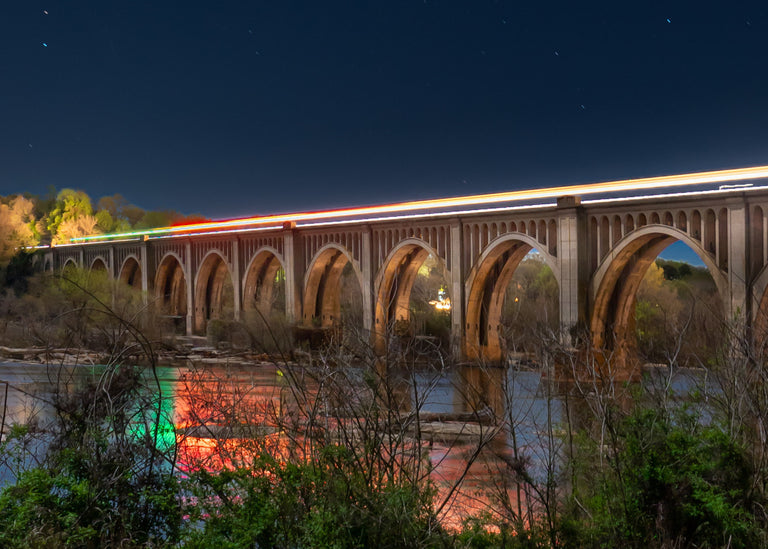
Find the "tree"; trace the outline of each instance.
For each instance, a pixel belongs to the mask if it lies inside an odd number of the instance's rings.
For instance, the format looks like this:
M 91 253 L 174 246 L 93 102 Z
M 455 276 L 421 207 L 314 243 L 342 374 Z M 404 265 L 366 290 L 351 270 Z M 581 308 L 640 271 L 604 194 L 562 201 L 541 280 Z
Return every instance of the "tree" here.
M 96 217 L 92 215 L 84 215 L 79 217 L 64 220 L 58 226 L 56 234 L 52 241 L 53 244 L 68 243 L 74 238 L 97 234 L 101 232 L 98 227 L 98 222 Z
M 33 246 L 39 243 L 39 236 L 36 230 L 36 219 L 34 213 L 34 201 L 21 196 L 15 196 L 7 203 L 0 204 L 0 264 L 7 262 L 18 248 Z
M 107 210 L 98 210 L 95 216 L 97 222 L 97 226 L 99 230 L 105 233 L 109 233 L 112 232 L 115 225 L 115 220 L 111 213 Z
M 139 221 L 134 224 L 134 228 L 138 230 L 143 229 L 149 229 L 170 226 L 175 216 L 179 215 L 175 212 L 169 211 L 146 211 Z
M 198 214 L 193 214 L 186 216 L 174 210 L 160 210 L 156 211 L 147 211 L 140 220 L 135 223 L 135 229 L 149 229 L 205 222 L 210 220 Z
M 34 274 L 34 254 L 23 250 L 19 250 L 12 256 L 4 270 L 3 276 L 1 281 L 4 286 L 13 290 L 16 296 L 20 296 L 27 292 L 29 285 L 29 280 Z
M 102 210 L 109 212 L 110 216 L 115 219 L 124 215 L 124 209 L 129 205 L 126 199 L 121 194 L 116 194 L 112 196 L 105 196 L 99 199 L 97 206 L 97 210 L 101 211 Z
M 68 189 L 63 189 L 57 196 L 56 205 L 47 218 L 47 227 L 52 236 L 52 244 L 69 242 L 71 238 L 95 234 L 98 221 L 93 215 L 93 210 L 90 198 L 85 192 Z
M 119 194 L 102 197 L 97 204 L 97 211 L 96 215 L 99 227 L 102 231 L 110 233 L 118 233 L 130 231 L 135 224 L 147 213 L 144 210 L 136 206 L 129 204 L 125 198 Z
M 98 230 L 104 233 L 116 233 L 127 232 L 131 230 L 130 222 L 125 218 L 113 216 L 107 209 L 97 211 L 95 217 L 97 224 L 96 226 Z
M 132 227 L 136 226 L 142 218 L 147 212 L 143 209 L 134 205 L 129 204 L 122 207 L 121 212 L 122 217 L 124 217 Z
M 637 292 L 635 312 L 635 327 L 639 355 L 648 362 L 686 366 L 696 366 L 714 359 L 723 340 L 721 323 L 723 319 L 722 305 L 714 282 L 706 268 L 694 267 L 684 263 L 659 260 L 650 265 Z
M 625 415 L 614 408 L 608 418 L 610 434 L 606 447 L 600 447 L 595 440 L 583 436 L 581 449 L 589 452 L 577 458 L 581 461 L 581 504 L 590 514 L 591 520 L 583 522 L 585 536 L 576 543 L 582 547 L 706 547 L 756 547 L 764 544 L 753 510 L 750 465 L 746 450 L 717 425 L 705 425 L 701 414 L 681 408 L 668 411 L 656 406 L 639 405 Z M 597 467 L 596 454 L 607 454 L 602 466 Z

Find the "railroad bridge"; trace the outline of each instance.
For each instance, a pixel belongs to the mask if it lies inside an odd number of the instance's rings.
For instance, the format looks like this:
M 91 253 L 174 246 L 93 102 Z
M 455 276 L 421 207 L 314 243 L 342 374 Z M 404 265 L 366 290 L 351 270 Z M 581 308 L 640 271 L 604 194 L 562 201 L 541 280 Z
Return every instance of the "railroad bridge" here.
M 114 278 L 144 291 L 147 298 L 160 302 L 168 313 L 184 319 L 187 334 L 205 334 L 207 322 L 228 307 L 238 319 L 248 310 L 269 307 L 278 271 L 284 271 L 286 317 L 297 325 L 332 327 L 340 317 L 341 273 L 350 264 L 361 291 L 363 323 L 377 349 L 381 349 L 395 320 L 409 320 L 409 299 L 419 267 L 430 257 L 444 276 L 452 302 L 451 331 L 456 356 L 465 359 L 503 360 L 505 352 L 500 326 L 505 291 L 518 264 L 535 248 L 552 270 L 559 286 L 560 325 L 564 335 L 577 326 L 588 331 L 595 346 L 612 347 L 632 337 L 635 293 L 646 270 L 662 250 L 675 241 L 684 242 L 703 260 L 713 278 L 727 314 L 739 316 L 754 327 L 762 326 L 768 305 L 768 187 L 759 183 L 768 177 L 768 168 L 762 167 L 463 197 L 313 213 L 277 215 L 87 238 L 45 250 L 46 269 L 57 270 L 71 264 L 88 269 L 102 269 Z

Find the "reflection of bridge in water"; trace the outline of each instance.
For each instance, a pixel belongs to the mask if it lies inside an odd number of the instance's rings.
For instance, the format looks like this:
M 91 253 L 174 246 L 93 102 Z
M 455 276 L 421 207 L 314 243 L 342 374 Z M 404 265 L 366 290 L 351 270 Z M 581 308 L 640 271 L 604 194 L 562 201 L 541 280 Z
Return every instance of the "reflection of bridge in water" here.
M 538 373 L 466 365 L 444 370 L 389 371 L 380 381 L 395 393 L 396 413 L 388 416 L 389 427 L 399 429 L 420 420 L 419 431 L 409 429 L 397 444 L 402 451 L 418 441 L 419 454 L 430 461 L 429 476 L 435 484 L 437 501 L 445 497 L 450 487 L 457 483 L 460 487 L 440 517 L 446 526 L 459 526 L 463 518 L 498 504 L 492 496 L 518 497 L 499 479 L 508 477 L 513 448 L 530 457 L 529 471 L 538 481 L 546 475 L 546 446 L 541 430 L 549 423 L 561 422 L 563 402 L 545 388 L 546 382 Z M 363 375 L 366 366 L 350 365 L 337 372 L 310 368 L 307 375 L 298 367 L 263 364 L 188 364 L 181 366 L 160 366 L 154 373 L 144 372 L 145 405 L 161 403 L 159 417 L 151 411 L 152 420 L 159 418 L 159 448 L 174 456 L 174 465 L 182 472 L 253 466 L 254 457 L 267 448 L 276 458 L 283 452 L 296 454 L 309 425 L 316 422 L 329 428 L 317 446 L 333 441 L 333 430 L 347 436 L 366 423 L 350 413 L 359 403 L 347 398 L 340 400 L 338 410 L 315 405 L 319 385 L 331 374 L 349 394 L 372 396 Z M 36 466 L 44 453 L 57 415 L 52 404 L 54 395 L 73 395 L 102 376 L 107 367 L 0 362 L 4 378 L 11 389 L 3 402 L 7 412 L 4 434 L 13 423 L 35 425 L 41 442 L 29 445 L 26 466 Z M 16 468 L 8 466 L 11 461 L 0 461 L 0 486 L 15 480 Z M 491 407 L 490 417 L 476 413 L 486 406 Z M 379 444 L 390 451 L 392 442 L 379 439 Z M 368 424 L 372 432 L 387 423 Z M 337 424 L 346 419 L 350 423 L 341 427 Z M 450 417 L 471 416 L 459 421 Z M 481 416 L 488 420 L 479 425 Z
M 304 326 L 333 327 L 340 319 L 342 271 L 351 265 L 362 294 L 362 327 L 369 332 L 377 349 L 383 350 L 388 331 L 396 321 L 409 319 L 409 300 L 418 270 L 428 257 L 434 258 L 448 285 L 452 301 L 451 332 L 457 358 L 501 360 L 505 352 L 500 330 L 504 294 L 518 264 L 534 248 L 551 268 L 559 286 L 562 333 L 578 328 L 588 331 L 594 346 L 620 349 L 631 342 L 635 294 L 647 268 L 664 248 L 677 240 L 686 243 L 708 267 L 728 315 L 740 314 L 757 329 L 765 324 L 768 248 L 768 187 L 742 185 L 738 182 L 768 178 L 768 169 L 762 167 L 537 190 L 504 193 L 323 212 L 270 216 L 81 239 L 76 243 L 49 249 L 46 256 L 46 268 L 53 270 L 72 265 L 101 270 L 161 300 L 168 315 L 182 318 L 187 334 L 204 333 L 208 322 L 229 308 L 236 320 L 249 310 L 269 308 L 280 271 L 284 272 L 286 318 Z M 695 190 L 669 193 L 671 187 L 695 185 Z M 666 194 L 640 194 L 651 189 L 665 189 Z M 585 195 L 598 195 L 597 200 L 581 200 Z

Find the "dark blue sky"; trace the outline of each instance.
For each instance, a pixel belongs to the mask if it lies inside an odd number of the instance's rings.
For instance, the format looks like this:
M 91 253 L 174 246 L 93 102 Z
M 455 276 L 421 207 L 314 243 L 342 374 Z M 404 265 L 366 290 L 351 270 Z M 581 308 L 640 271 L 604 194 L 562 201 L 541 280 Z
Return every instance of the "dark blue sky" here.
M 26 191 L 43 194 L 49 186 L 82 188 L 94 198 L 118 192 L 145 209 L 172 209 L 216 218 L 331 207 L 768 164 L 768 4 L 761 2 L 538 2 L 405 0 L 360 1 L 150 1 L 8 0 L 0 13 L 0 195 Z

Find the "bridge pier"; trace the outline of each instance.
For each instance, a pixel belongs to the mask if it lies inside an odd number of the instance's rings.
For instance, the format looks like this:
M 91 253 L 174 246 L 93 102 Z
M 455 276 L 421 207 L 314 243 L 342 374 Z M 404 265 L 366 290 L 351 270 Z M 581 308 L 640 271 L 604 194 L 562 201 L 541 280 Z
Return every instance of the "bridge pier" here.
M 148 246 L 146 242 L 143 242 L 140 247 L 140 258 L 139 262 L 141 270 L 141 287 L 143 298 L 145 305 L 148 301 L 150 288 L 149 274 L 150 272 L 149 261 Z
M 557 248 L 560 270 L 559 280 L 560 290 L 560 319 L 561 341 L 566 344 L 571 344 L 572 332 L 579 329 L 585 329 L 587 325 L 589 274 L 587 240 L 584 236 L 586 232 L 586 219 L 580 206 L 581 202 L 580 197 L 568 197 L 560 197 L 557 202 L 558 218 Z
M 286 319 L 290 323 L 299 323 L 302 318 L 302 301 L 304 281 L 303 273 L 304 269 L 301 252 L 301 237 L 295 233 L 295 223 L 284 227 L 283 242 L 284 250 L 285 294 Z
M 464 290 L 464 282 L 466 278 L 465 267 L 462 260 L 464 254 L 458 252 L 462 249 L 463 237 L 461 221 L 457 219 L 450 223 L 450 244 L 455 253 L 451 253 L 450 263 L 447 267 L 450 273 L 450 293 L 452 306 L 451 313 L 451 352 L 454 359 L 461 360 L 465 358 L 463 350 L 466 346 L 464 337 L 465 331 L 466 296 Z
M 370 227 L 365 227 L 361 235 L 362 245 L 361 258 L 360 262 L 362 278 L 361 290 L 363 314 L 363 331 L 372 338 L 374 337 L 375 315 L 374 303 L 375 295 L 375 274 L 373 268 L 373 258 L 372 235 Z
M 194 333 L 195 308 L 194 289 L 195 274 L 192 268 L 192 245 L 190 240 L 185 243 L 185 256 L 186 260 L 182 266 L 185 278 L 187 282 L 185 287 L 186 291 L 187 312 L 186 315 L 186 336 L 196 335 Z
M 730 291 L 729 302 L 726 311 L 733 320 L 746 314 L 745 307 L 749 306 L 747 281 L 749 280 L 748 267 L 748 252 L 749 236 L 747 217 L 747 205 L 742 201 L 730 201 L 727 216 L 728 229 L 727 238 L 727 268 L 728 284 Z
M 240 321 L 242 316 L 241 314 L 242 304 L 242 275 L 240 265 L 239 241 L 236 238 L 232 243 L 233 252 L 232 257 L 232 270 L 234 271 L 231 276 L 233 287 L 233 316 L 235 321 Z

